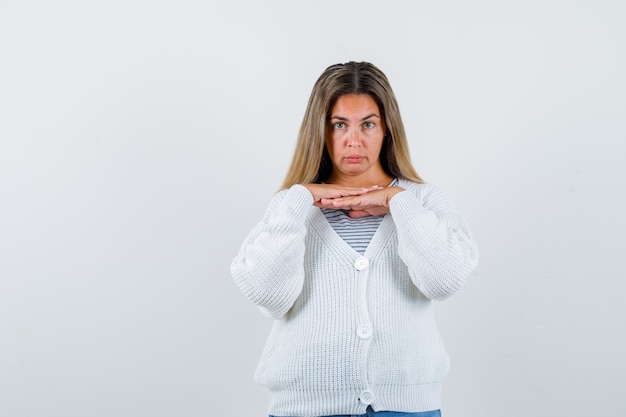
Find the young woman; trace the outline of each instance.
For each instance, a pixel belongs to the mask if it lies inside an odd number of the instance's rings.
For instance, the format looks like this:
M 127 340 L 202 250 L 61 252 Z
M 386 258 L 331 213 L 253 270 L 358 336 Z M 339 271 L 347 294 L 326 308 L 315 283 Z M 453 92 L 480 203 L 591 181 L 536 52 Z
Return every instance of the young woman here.
M 385 75 L 372 64 L 351 62 L 328 67 L 316 82 L 304 116 L 291 166 L 281 190 L 273 197 L 263 218 L 249 234 L 230 268 L 235 281 L 244 294 L 275 321 L 256 373 L 257 381 L 271 390 L 269 415 L 298 417 L 352 415 L 383 416 L 440 416 L 441 384 L 449 369 L 449 359 L 435 325 L 431 300 L 443 300 L 458 291 L 478 262 L 478 251 L 468 226 L 447 197 L 434 186 L 423 182 L 411 165 L 405 132 L 396 99 Z

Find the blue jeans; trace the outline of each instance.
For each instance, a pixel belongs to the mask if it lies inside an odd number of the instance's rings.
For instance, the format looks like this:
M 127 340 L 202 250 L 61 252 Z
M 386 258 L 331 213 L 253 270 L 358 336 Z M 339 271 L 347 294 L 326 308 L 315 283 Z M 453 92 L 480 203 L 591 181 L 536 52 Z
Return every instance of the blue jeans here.
M 403 412 L 385 411 L 380 411 L 376 412 L 371 409 L 371 407 L 367 407 L 366 414 L 356 415 L 346 415 L 324 416 L 322 417 L 441 417 L 441 413 L 440 410 L 436 410 L 423 412 L 411 412 L 407 413 Z M 271 415 L 268 417 L 279 417 Z M 281 416 L 284 417 L 291 417 L 289 416 Z

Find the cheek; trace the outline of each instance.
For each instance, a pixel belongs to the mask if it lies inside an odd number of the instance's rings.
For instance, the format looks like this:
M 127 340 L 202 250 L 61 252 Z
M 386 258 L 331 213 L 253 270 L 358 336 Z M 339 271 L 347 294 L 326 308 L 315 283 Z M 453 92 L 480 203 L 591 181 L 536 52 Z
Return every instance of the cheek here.
M 371 149 L 381 149 L 383 144 L 384 138 L 384 134 L 381 132 L 373 132 L 368 141 L 368 143 Z
M 346 141 L 343 132 L 334 132 L 336 133 L 330 135 L 329 146 L 331 148 L 337 149 L 341 149 L 341 147 L 345 145 Z

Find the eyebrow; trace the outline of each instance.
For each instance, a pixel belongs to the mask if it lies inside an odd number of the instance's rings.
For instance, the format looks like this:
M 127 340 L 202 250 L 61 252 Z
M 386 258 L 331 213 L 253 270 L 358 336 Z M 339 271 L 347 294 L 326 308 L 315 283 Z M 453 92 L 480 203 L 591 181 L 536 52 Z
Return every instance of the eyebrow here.
M 381 119 L 379 118 L 381 117 L 374 113 L 373 113 L 361 118 L 360 122 L 361 121 L 364 121 L 370 118 L 375 117 Z M 348 118 L 340 116 L 331 116 L 329 120 L 331 120 L 335 119 L 341 121 L 348 121 Z

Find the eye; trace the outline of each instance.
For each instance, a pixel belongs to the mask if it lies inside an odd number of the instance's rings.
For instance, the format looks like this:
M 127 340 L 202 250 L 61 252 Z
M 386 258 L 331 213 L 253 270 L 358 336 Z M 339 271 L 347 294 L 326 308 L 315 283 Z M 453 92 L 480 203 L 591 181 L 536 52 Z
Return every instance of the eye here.
M 344 129 L 345 127 L 345 123 L 343 122 L 336 122 L 338 123 L 334 123 L 333 127 L 336 129 Z
M 375 127 L 375 123 L 370 121 L 366 122 L 364 122 L 363 127 L 367 129 L 371 129 Z

